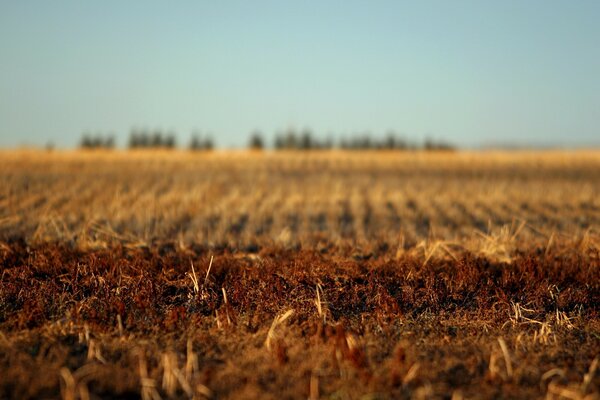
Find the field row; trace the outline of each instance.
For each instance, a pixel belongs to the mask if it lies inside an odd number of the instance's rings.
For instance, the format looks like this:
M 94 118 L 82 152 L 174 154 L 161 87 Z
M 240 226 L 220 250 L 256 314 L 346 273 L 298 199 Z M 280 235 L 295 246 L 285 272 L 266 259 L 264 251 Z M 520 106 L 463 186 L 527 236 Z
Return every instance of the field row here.
M 177 154 L 154 157 L 75 153 L 66 155 L 6 156 L 0 174 L 0 237 L 23 237 L 32 241 L 117 240 L 148 242 L 159 239 L 211 245 L 227 244 L 237 246 L 283 243 L 345 242 L 363 244 L 383 242 L 411 246 L 426 238 L 461 241 L 477 232 L 492 233 L 504 226 L 526 222 L 525 237 L 549 237 L 553 232 L 574 235 L 600 228 L 600 157 L 569 155 L 497 156 L 490 161 L 485 154 L 391 155 L 290 154 L 286 157 L 255 154 L 218 154 L 193 157 Z

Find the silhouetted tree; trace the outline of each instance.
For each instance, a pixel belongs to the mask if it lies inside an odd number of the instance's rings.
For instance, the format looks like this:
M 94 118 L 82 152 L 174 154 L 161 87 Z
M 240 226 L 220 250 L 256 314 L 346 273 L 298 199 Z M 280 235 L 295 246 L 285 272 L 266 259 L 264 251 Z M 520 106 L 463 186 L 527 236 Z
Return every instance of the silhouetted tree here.
M 176 135 L 173 131 L 166 134 L 159 130 L 158 129 L 152 132 L 144 129 L 137 129 L 135 128 L 131 130 L 129 140 L 129 148 L 133 149 L 142 148 L 159 148 L 172 149 L 176 147 Z M 105 142 L 105 146 L 109 144 L 109 142 Z
M 170 133 L 166 135 L 163 141 L 163 147 L 170 149 L 172 149 L 176 147 L 176 137 L 174 133 Z
M 80 142 L 80 146 L 81 148 L 88 149 L 92 147 L 92 140 L 89 134 L 88 133 L 84 133 Z
M 113 149 L 115 141 L 114 135 L 109 135 L 105 136 L 99 133 L 92 136 L 89 132 L 84 133 L 80 142 L 80 147 L 84 149 Z
M 282 134 L 281 133 L 277 133 L 274 140 L 274 146 L 273 144 L 274 149 L 279 150 L 283 148 L 284 144 L 284 139 Z
M 188 148 L 191 150 L 200 150 L 201 148 L 201 134 L 197 131 L 193 131 Z
M 201 133 L 195 132 L 192 136 L 189 146 L 190 150 L 198 151 L 203 150 L 213 150 L 214 144 L 212 138 L 208 137 L 204 138 Z
M 284 141 L 284 148 L 287 149 L 297 149 L 298 147 L 298 140 L 297 135 L 294 129 L 289 129 L 286 134 Z
M 374 137 L 369 131 L 362 133 L 357 133 L 349 137 L 342 137 L 337 144 L 337 147 L 347 150 L 415 150 L 421 148 L 425 150 L 442 150 L 447 151 L 455 149 L 452 145 L 443 141 L 435 141 L 429 138 L 425 140 L 422 146 L 416 144 L 396 135 L 395 131 L 390 131 L 383 137 Z M 328 149 L 334 146 L 331 136 L 328 139 L 320 140 L 313 135 L 312 131 L 305 129 L 299 134 L 292 128 L 284 132 L 278 132 L 274 139 L 274 147 L 277 151 L 281 149 L 298 150 Z
M 149 147 L 153 147 L 157 148 L 158 147 L 162 147 L 163 143 L 163 134 L 160 130 L 156 130 L 151 136 L 149 142 Z
M 204 150 L 213 150 L 214 148 L 214 142 L 212 138 L 212 137 L 208 136 L 204 141 Z
M 305 129 L 302 133 L 299 140 L 299 148 L 303 150 L 309 150 L 315 147 L 315 143 L 312 137 L 312 133 L 309 129 Z
M 254 131 L 251 135 L 249 140 L 248 147 L 253 150 L 262 150 L 264 147 L 264 142 L 262 136 L 262 134 L 258 131 Z
M 104 139 L 104 148 L 109 149 L 113 149 L 115 146 L 115 137 L 114 135 L 110 135 Z
M 441 141 L 436 141 L 430 138 L 426 138 L 424 142 L 423 149 L 427 151 L 452 151 L 455 149 L 454 146 L 447 142 Z

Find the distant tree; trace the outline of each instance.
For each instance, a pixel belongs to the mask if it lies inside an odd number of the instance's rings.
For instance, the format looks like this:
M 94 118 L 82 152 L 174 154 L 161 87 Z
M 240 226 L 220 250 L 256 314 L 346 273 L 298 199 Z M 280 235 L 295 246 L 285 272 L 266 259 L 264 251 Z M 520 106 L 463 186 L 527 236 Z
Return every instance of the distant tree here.
M 426 138 L 423 145 L 423 149 L 427 151 L 452 151 L 456 148 L 454 146 L 447 142 L 441 141 L 436 141 L 430 138 Z
M 104 142 L 103 147 L 106 149 L 113 149 L 115 146 L 115 136 L 112 134 L 111 134 L 104 138 Z
M 153 148 L 162 147 L 164 143 L 163 135 L 162 131 L 158 130 L 155 130 L 151 136 L 149 142 L 149 147 L 155 147 Z
M 284 143 L 283 148 L 286 149 L 297 149 L 298 147 L 298 140 L 297 135 L 294 129 L 288 129 L 288 130 L 284 139 Z
M 87 132 L 83 134 L 83 135 L 80 142 L 80 147 L 84 149 L 87 149 L 92 148 L 92 140 L 89 134 Z
M 188 147 L 189 147 L 190 150 L 200 150 L 201 146 L 201 134 L 197 131 L 192 132 L 192 136 Z
M 306 151 L 320 149 L 330 149 L 334 147 L 334 142 L 330 134 L 325 140 L 321 140 L 316 137 L 310 129 L 306 128 L 299 133 L 292 128 L 291 128 L 284 132 L 279 132 L 275 135 L 273 148 L 277 150 L 299 150 Z M 344 147 L 346 144 L 344 141 Z
M 249 140 L 248 147 L 252 150 L 262 150 L 264 147 L 264 141 L 262 135 L 259 131 L 254 131 L 251 135 Z
M 204 141 L 203 149 L 206 150 L 213 150 L 215 146 L 214 147 L 214 142 L 212 138 L 213 137 L 208 136 Z
M 139 139 L 139 147 L 144 148 L 146 148 L 151 147 L 152 143 L 152 137 L 149 131 L 148 131 L 143 130 L 140 134 Z
M 391 150 L 396 149 L 396 144 L 397 142 L 395 134 L 392 132 L 388 133 L 388 134 L 383 147 L 386 149 Z
M 172 149 L 176 147 L 176 137 L 174 133 L 170 133 L 166 135 L 163 141 L 163 147 L 170 149 Z
M 135 128 L 133 128 L 130 133 L 129 142 L 129 148 L 134 149 L 142 147 L 146 147 L 147 143 L 147 133 L 143 130 Z
M 93 135 L 85 131 L 80 142 L 80 148 L 87 149 L 110 149 L 114 148 L 115 140 L 113 135 L 104 135 L 100 133 L 97 133 Z
M 283 148 L 285 143 L 285 140 L 282 134 L 281 133 L 277 133 L 274 140 L 274 146 L 273 144 L 274 149 L 279 150 Z
M 128 145 L 130 149 L 145 148 L 159 148 L 172 149 L 177 146 L 176 135 L 174 132 L 165 133 L 158 129 L 152 132 L 144 129 L 137 129 L 135 128 L 131 130 Z M 114 146 L 114 138 L 105 138 L 103 146 L 108 148 Z
M 298 147 L 303 150 L 309 150 L 315 147 L 315 143 L 312 137 L 312 132 L 308 129 L 304 129 L 302 133 L 298 142 Z
M 212 138 L 210 137 L 203 138 L 199 132 L 194 132 L 189 145 L 189 149 L 193 151 L 210 150 L 214 149 L 214 144 Z

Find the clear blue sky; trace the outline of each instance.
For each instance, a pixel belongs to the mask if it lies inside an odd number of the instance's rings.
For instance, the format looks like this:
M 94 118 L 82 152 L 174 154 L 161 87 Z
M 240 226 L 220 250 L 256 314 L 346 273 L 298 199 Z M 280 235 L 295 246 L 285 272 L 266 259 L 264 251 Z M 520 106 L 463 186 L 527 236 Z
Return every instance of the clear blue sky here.
M 212 133 L 219 146 L 244 146 L 250 130 L 259 129 L 269 136 L 280 129 L 311 127 L 315 132 L 340 134 L 368 130 L 378 135 L 392 129 L 418 141 L 427 135 L 467 146 L 495 143 L 566 145 L 600 144 L 600 0 L 521 1 L 188 1 L 0 1 L 0 146 L 43 145 L 50 140 L 60 147 L 76 146 L 83 131 L 115 132 L 122 146 L 133 126 L 177 131 L 180 145 L 186 143 L 193 128 Z

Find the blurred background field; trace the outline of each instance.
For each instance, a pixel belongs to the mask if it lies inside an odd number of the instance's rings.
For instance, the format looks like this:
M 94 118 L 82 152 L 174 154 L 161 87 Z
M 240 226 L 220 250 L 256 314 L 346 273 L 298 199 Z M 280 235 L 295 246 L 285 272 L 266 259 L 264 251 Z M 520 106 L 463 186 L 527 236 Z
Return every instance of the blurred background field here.
M 600 151 L 482 151 L 438 152 L 384 151 L 232 151 L 196 152 L 151 150 L 129 151 L 14 151 L 0 152 L 0 239 L 22 238 L 29 242 L 64 242 L 83 247 L 101 247 L 113 243 L 141 246 L 159 242 L 175 242 L 182 246 L 196 245 L 254 251 L 272 245 L 318 249 L 328 246 L 349 246 L 362 251 L 399 252 L 438 242 L 449 248 L 480 248 L 486 243 L 528 247 L 543 246 L 568 238 L 597 237 L 600 224 Z

